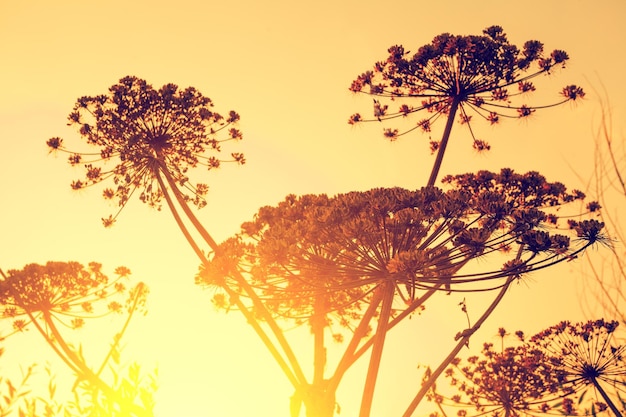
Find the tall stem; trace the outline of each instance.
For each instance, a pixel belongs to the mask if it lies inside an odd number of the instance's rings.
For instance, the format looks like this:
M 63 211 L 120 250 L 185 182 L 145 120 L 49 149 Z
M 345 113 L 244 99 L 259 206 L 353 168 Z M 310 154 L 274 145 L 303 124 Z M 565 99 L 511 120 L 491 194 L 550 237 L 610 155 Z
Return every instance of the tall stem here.
M 334 414 L 335 398 L 335 390 L 329 389 L 328 381 L 324 377 L 325 369 L 327 360 L 324 333 L 326 325 L 326 320 L 327 308 L 321 295 L 315 298 L 313 315 L 311 318 L 311 330 L 314 338 L 313 379 L 311 385 L 306 387 L 302 400 L 306 406 L 306 417 L 332 417 Z
M 359 347 L 359 344 L 366 334 L 370 323 L 383 299 L 382 295 L 379 291 L 374 296 L 369 304 L 368 308 L 363 315 L 339 363 L 336 368 L 335 372 L 328 382 L 328 390 L 336 390 L 343 376 L 352 365 L 366 352 L 367 352 L 374 342 L 375 334 Z M 435 287 L 418 299 L 413 302 L 409 307 L 389 322 L 386 329 L 387 332 L 397 325 L 403 319 L 420 306 L 432 295 L 436 292 L 438 287 Z
M 476 331 L 492 313 L 503 298 L 510 285 L 516 277 L 510 276 L 502 287 L 499 293 L 476 323 L 471 328 L 464 330 L 456 345 L 450 353 L 431 375 L 421 388 L 403 415 L 403 417 L 410 417 L 413 413 L 427 392 L 433 385 L 441 374 L 455 358 L 463 347 L 468 344 L 470 338 Z
M 80 375 L 81 371 L 79 367 L 69 358 L 65 354 L 60 348 L 57 344 L 55 344 L 54 340 L 45 330 L 39 323 L 31 312 L 27 311 L 26 313 L 35 327 L 44 338 L 48 344 L 62 361 L 77 375 Z
M 322 298 L 319 296 L 315 299 L 314 314 L 311 320 L 312 331 L 314 339 L 314 362 L 313 385 L 317 385 L 321 384 L 324 378 L 324 372 L 326 364 L 326 352 L 324 340 L 325 315 Z
M 79 380 L 84 379 L 95 385 L 110 400 L 118 403 L 121 408 L 128 406 L 134 415 L 139 416 L 147 415 L 146 410 L 133 403 L 123 402 L 111 387 L 102 380 L 99 376 L 101 369 L 97 374 L 93 372 L 79 355 L 70 348 L 54 323 L 52 316 L 49 311 L 41 311 L 43 320 L 47 327 L 50 331 L 51 335 L 47 332 L 44 329 L 34 316 L 30 310 L 24 310 L 29 318 L 39 332 L 57 355 L 76 375 Z M 24 304 L 19 295 L 14 294 L 14 298 L 22 304 Z M 5 281 L 7 277 L 1 269 L 0 274 Z M 132 312 L 124 326 L 126 328 L 132 315 Z M 136 304 L 136 302 L 133 306 L 133 311 Z
M 297 390 L 302 382 L 295 376 L 291 369 L 257 321 L 246 305 L 241 302 L 238 295 L 233 292 L 228 286 L 224 286 L 225 290 L 241 311 L 248 322 L 253 328 L 291 383 Z M 204 265 L 208 265 L 208 260 L 189 232 L 178 212 L 170 196 L 160 175 L 156 175 L 160 187 L 163 191 L 166 202 L 179 228 L 194 251 L 200 260 Z
M 451 131 L 455 117 L 460 101 L 458 98 L 454 98 L 451 104 L 446 124 L 438 150 L 434 165 L 429 179 L 427 185 L 428 186 L 432 186 L 435 184 L 439 171 L 441 167 L 443 158 L 449 139 Z
M 260 299 L 254 290 L 241 274 L 239 270 L 235 270 L 234 273 L 237 282 L 251 299 L 257 311 L 266 322 L 284 353 L 292 368 L 294 373 L 300 384 L 306 384 L 306 379 L 297 359 L 285 337 L 281 329 Z M 216 254 L 220 254 L 220 248 L 197 218 L 186 202 L 177 186 L 175 181 L 167 169 L 164 163 L 161 163 L 160 170 L 164 175 L 168 184 L 181 208 L 190 221 L 206 242 Z M 256 320 L 251 313 L 246 316 L 247 321 L 256 329 L 260 329 L 260 326 L 253 324 Z M 162 179 L 157 173 L 159 184 L 165 195 L 166 189 Z M 170 211 L 175 212 L 174 206 L 168 202 Z M 270 347 L 266 342 L 266 346 L 271 350 L 277 350 L 273 347 Z M 207 261 L 205 256 L 202 254 L 203 263 Z M 190 235 L 187 239 L 191 244 Z M 263 338 L 259 332 L 256 333 Z M 266 335 L 264 340 L 268 340 Z
M 397 325 L 403 319 L 408 316 L 418 308 L 424 304 L 426 300 L 436 292 L 440 288 L 442 284 L 438 284 L 438 285 L 430 289 L 423 295 L 418 299 L 411 303 L 411 304 L 408 308 L 404 310 L 393 319 L 389 323 L 386 330 L 387 332 Z M 370 348 L 374 341 L 372 337 L 363 344 L 346 365 L 346 367 L 350 366 L 361 356 Z
M 395 288 L 392 282 L 388 282 L 379 288 L 384 292 L 383 297 L 380 315 L 375 336 L 373 342 L 372 351 L 364 388 L 359 417 L 369 417 L 373 400 L 373 396 L 383 351 L 384 343 L 386 336 L 387 330 Z
M 329 382 L 329 387 L 336 389 L 345 373 L 361 354 L 356 355 L 355 352 L 361 340 L 367 333 L 369 328 L 369 324 L 374 316 L 382 300 L 380 293 L 375 293 L 368 307 L 355 330 L 351 339 L 339 362 L 335 371 Z

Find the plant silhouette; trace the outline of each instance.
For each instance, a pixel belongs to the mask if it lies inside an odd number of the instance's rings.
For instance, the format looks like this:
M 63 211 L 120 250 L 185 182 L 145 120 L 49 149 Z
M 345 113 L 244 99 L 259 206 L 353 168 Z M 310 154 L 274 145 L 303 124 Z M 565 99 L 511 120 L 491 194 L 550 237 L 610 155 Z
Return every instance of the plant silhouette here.
M 494 415 L 515 416 L 544 414 L 551 410 L 558 410 L 563 399 L 570 393 L 561 389 L 566 376 L 545 352 L 525 344 L 507 347 L 498 352 L 492 343 L 485 343 L 480 356 L 471 356 L 464 362 L 457 358 L 446 372 L 446 377 L 452 389 L 449 398 L 433 389 L 427 398 L 436 404 L 441 411 L 448 407 L 459 410 L 456 414 L 460 416 L 475 415 Z
M 337 411 L 336 390 L 344 374 L 357 359 L 372 349 L 361 404 L 360 417 L 369 416 L 387 332 L 437 293 L 457 291 L 496 291 L 496 296 L 479 320 L 458 333 L 455 347 L 425 383 L 405 413 L 410 416 L 441 373 L 500 302 L 512 282 L 533 271 L 573 259 L 591 245 L 604 242 L 603 224 L 591 218 L 599 208 L 596 202 L 565 224 L 556 212 L 561 206 L 584 199 L 582 192 L 568 190 L 559 182 L 549 182 L 537 172 L 518 174 L 509 169 L 445 177 L 442 188 L 434 187 L 457 112 L 461 121 L 471 127 L 471 110 L 493 123 L 510 113 L 526 118 L 536 109 L 558 105 L 584 96 L 583 90 L 573 84 L 562 89 L 563 101 L 545 106 L 510 105 L 508 88 L 517 84 L 520 94 L 535 89 L 529 79 L 563 65 L 569 56 L 561 50 L 544 57 L 542 43 L 530 40 L 521 49 L 509 44 L 501 28 L 493 25 L 480 36 L 441 35 L 408 60 L 402 47 L 390 48 L 390 58 L 355 80 L 350 90 L 375 95 L 375 120 L 384 120 L 428 109 L 434 115 L 417 125 L 428 132 L 439 114 L 448 117 L 441 141 L 434 145 L 438 155 L 425 188 L 415 191 L 394 188 L 348 193 L 330 197 L 324 195 L 290 196 L 275 207 L 263 207 L 253 221 L 244 223 L 240 234 L 218 245 L 191 208 L 203 208 L 208 185 L 192 181 L 192 168 L 217 168 L 224 162 L 245 163 L 242 153 L 234 152 L 220 159 L 222 144 L 241 139 L 243 134 L 234 127 L 240 116 L 232 110 L 226 118 L 212 110 L 212 102 L 192 87 L 182 90 L 170 83 L 157 90 L 138 77 L 124 77 L 104 95 L 79 98 L 68 119 L 87 143 L 97 148 L 97 152 L 79 152 L 67 148 L 59 136 L 47 141 L 51 151 L 68 151 L 70 164 L 84 166 L 85 178 L 72 182 L 72 188 L 81 189 L 108 181 L 102 196 L 118 201 L 120 211 L 102 220 L 110 227 L 133 195 L 150 206 L 160 208 L 163 200 L 201 263 L 196 283 L 220 288 L 213 300 L 218 307 L 240 310 L 295 389 L 291 402 L 291 416 L 299 416 L 303 403 L 308 417 L 329 417 Z M 310 326 L 313 346 L 313 376 L 308 378 L 284 331 L 286 321 Z M 326 352 L 328 336 L 337 341 L 348 340 L 344 353 L 333 374 L 327 374 Z M 398 113 L 388 113 L 388 107 L 377 99 L 426 99 L 420 107 L 402 104 Z M 497 258 L 501 267 L 467 271 L 466 266 L 477 259 Z M 488 149 L 486 142 L 473 138 L 476 149 Z M 401 133 L 387 129 L 385 136 L 395 140 Z M 113 169 L 105 170 L 103 162 L 116 161 Z M 350 123 L 365 121 L 356 113 Z
M 498 351 L 493 343 L 484 343 L 481 355 L 474 355 L 463 360 L 457 357 L 445 373 L 447 385 L 444 389 L 432 387 L 427 397 L 440 410 L 432 416 L 447 415 L 445 409 L 458 410 L 455 415 L 462 416 L 480 415 L 531 416 L 556 414 L 569 415 L 597 415 L 603 412 L 610 412 L 619 417 L 624 414 L 624 402 L 623 397 L 626 387 L 624 376 L 626 372 L 623 361 L 624 345 L 615 345 L 612 336 L 619 322 L 600 319 L 578 323 L 562 322 L 550 327 L 527 339 L 521 331 L 514 332 L 519 339 L 519 344 L 504 347 L 504 338 L 509 334 L 501 328 L 498 335 L 502 338 L 502 348 Z M 588 395 L 589 388 L 593 388 L 594 394 Z
M 100 149 L 98 153 L 67 150 L 61 137 L 53 137 L 46 142 L 50 150 L 68 152 L 70 165 L 84 165 L 85 179 L 72 182 L 72 189 L 80 189 L 111 180 L 114 186 L 103 189 L 105 199 L 117 199 L 120 206 L 118 213 L 103 219 L 104 226 L 111 226 L 132 195 L 139 189 L 139 200 L 153 207 L 159 207 L 163 198 L 182 233 L 202 263 L 208 264 L 210 256 L 200 247 L 206 245 L 216 253 L 221 249 L 197 218 L 190 206 L 203 207 L 207 187 L 205 183 L 189 184 L 188 169 L 203 166 L 209 169 L 218 168 L 224 160 L 217 159 L 223 142 L 241 139 L 243 134 L 233 127 L 240 115 L 231 110 L 227 119 L 212 110 L 212 101 L 191 87 L 181 91 L 173 83 L 156 90 L 144 80 L 128 75 L 109 89 L 109 94 L 79 98 L 69 117 L 70 124 L 78 126 L 80 135 L 90 144 Z M 240 284 L 255 302 L 255 312 L 240 301 L 236 304 L 295 387 L 304 376 L 281 330 L 255 294 L 253 288 L 241 277 Z M 244 154 L 233 152 L 227 160 L 241 164 L 245 163 Z M 112 159 L 119 161 L 113 170 L 105 171 L 99 166 Z M 183 218 L 183 213 L 191 224 L 192 231 Z M 269 329 L 262 328 L 261 321 L 267 322 Z M 234 300 L 236 294 L 230 293 Z
M 624 169 L 624 137 L 618 137 L 614 128 L 614 120 L 607 91 L 603 89 L 595 94 L 601 97 L 600 106 L 601 115 L 594 134 L 594 169 L 591 177 L 588 181 L 587 193 L 595 196 L 603 206 L 612 207 L 612 211 L 602 210 L 600 219 L 606 224 L 606 232 L 615 242 L 624 242 L 626 238 L 620 218 L 617 214 L 621 211 L 620 206 L 626 196 L 626 173 Z M 587 257 L 589 269 L 584 271 L 586 279 L 582 281 L 585 286 L 585 290 L 594 294 L 594 305 L 586 306 L 589 316 L 594 317 L 601 315 L 619 320 L 622 325 L 626 325 L 626 313 L 621 306 L 626 298 L 626 292 L 624 288 L 626 281 L 626 266 L 623 261 L 624 257 L 619 244 L 610 247 L 610 252 Z M 623 333 L 620 338 L 625 339 Z
M 437 292 L 494 290 L 504 288 L 523 275 L 573 258 L 600 239 L 601 224 L 597 221 L 571 222 L 560 230 L 555 213 L 557 208 L 584 198 L 580 192 L 568 193 L 562 184 L 548 182 L 538 173 L 517 174 L 509 169 L 497 174 L 488 172 L 447 177 L 444 181 L 450 185 L 446 192 L 432 186 L 413 191 L 396 188 L 347 193 L 331 197 L 323 195 L 288 196 L 279 206 L 262 208 L 251 222 L 244 223 L 240 234 L 223 243 L 219 252 L 199 274 L 198 283 L 228 288 L 240 298 L 247 294 L 238 284 L 242 271 L 274 316 L 280 320 L 309 326 L 314 340 L 314 377 L 297 394 L 308 410 L 322 407 L 309 415 L 332 416 L 336 390 L 345 372 L 371 346 L 373 350 L 364 395 L 364 404 L 372 393 L 386 333 L 411 313 L 418 310 Z M 348 339 L 347 347 L 335 370 L 326 378 L 325 343 L 328 336 L 337 341 Z M 234 307 L 227 294 L 216 293 L 215 304 L 227 309 Z M 500 267 L 489 269 L 482 267 L 492 258 Z M 471 328 L 462 336 L 466 340 L 476 328 Z
M 596 403 L 599 412 L 609 408 L 616 417 L 620 417 L 626 413 L 626 364 L 624 356 L 626 352 L 626 345 L 615 346 L 613 342 L 613 335 L 620 322 L 601 319 L 578 323 L 564 321 L 548 328 L 532 337 L 530 343 L 548 353 L 558 365 L 560 371 L 566 375 L 563 388 L 583 395 L 589 387 L 599 394 L 602 400 Z
M 421 46 L 413 56 L 400 45 L 389 47 L 387 60 L 377 62 L 372 70 L 364 72 L 353 81 L 350 90 L 356 93 L 368 94 L 374 97 L 373 119 L 366 119 L 356 112 L 348 121 L 353 124 L 369 121 L 382 121 L 408 117 L 423 110 L 430 115 L 403 131 L 393 128 L 384 129 L 384 137 L 393 140 L 416 129 L 425 132 L 431 132 L 433 126 L 441 117 L 447 121 L 440 141 L 431 141 L 431 150 L 438 153 L 427 185 L 434 185 L 441 166 L 454 121 L 458 118 L 459 122 L 467 126 L 472 137 L 474 149 L 481 151 L 491 149 L 485 140 L 475 137 L 472 127 L 473 115 L 494 125 L 506 118 L 525 118 L 531 116 L 536 110 L 555 106 L 584 97 L 584 91 L 577 85 L 567 85 L 561 90 L 562 99 L 558 102 L 542 105 L 512 104 L 526 94 L 537 90 L 531 79 L 564 66 L 569 57 L 565 51 L 555 50 L 548 55 L 544 54 L 544 45 L 536 40 L 527 41 L 521 48 L 509 42 L 501 26 L 492 26 L 485 29 L 482 35 L 461 36 L 444 33 L 435 37 L 431 43 Z M 398 107 L 395 111 L 381 100 L 391 101 Z
M 76 400 L 69 404 L 66 413 L 72 408 L 81 415 L 105 415 L 152 416 L 152 394 L 157 387 L 152 383 L 146 384 L 139 381 L 139 366 L 135 363 L 129 370 L 129 376 L 114 375 L 112 382 L 107 382 L 103 374 L 105 370 L 120 368 L 120 343 L 134 315 L 144 310 L 148 289 L 143 282 L 129 288 L 126 282 L 131 272 L 127 267 L 119 267 L 115 270 L 116 278 L 112 280 L 102 272 L 102 266 L 94 261 L 86 267 L 77 262 L 49 262 L 44 265 L 30 264 L 19 270 L 0 271 L 0 303 L 3 307 L 3 319 L 12 321 L 13 333 L 24 331 L 31 324 L 43 338 L 47 344 L 72 372 L 76 379 L 74 386 Z M 64 329 L 80 329 L 89 321 L 109 314 L 125 314 L 126 318 L 119 332 L 114 335 L 112 344 L 100 364 L 95 367 L 89 365 L 80 346 L 73 345 L 65 334 Z

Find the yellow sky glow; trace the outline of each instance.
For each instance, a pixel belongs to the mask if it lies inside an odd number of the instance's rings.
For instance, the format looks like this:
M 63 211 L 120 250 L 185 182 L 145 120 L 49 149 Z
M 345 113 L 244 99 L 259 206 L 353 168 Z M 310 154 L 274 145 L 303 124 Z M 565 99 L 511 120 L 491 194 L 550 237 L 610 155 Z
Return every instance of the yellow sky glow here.
M 229 237 L 262 206 L 279 202 L 286 194 L 335 193 L 385 186 L 418 188 L 425 184 L 432 164 L 427 137 L 417 133 L 390 144 L 382 138 L 382 127 L 371 123 L 352 127 L 346 123 L 351 113 L 371 111 L 371 99 L 349 93 L 350 81 L 384 57 L 389 46 L 400 43 L 413 52 L 439 33 L 476 34 L 489 25 L 500 24 L 515 44 L 538 38 L 549 48 L 565 49 L 571 58 L 567 68 L 542 81 L 534 102 L 552 102 L 564 84 L 582 84 L 589 95 L 583 103 L 539 112 L 526 122 L 508 121 L 497 127 L 481 126 L 479 133 L 493 145 L 489 154 L 475 154 L 467 133 L 457 124 L 441 173 L 450 174 L 509 167 L 521 172 L 536 170 L 573 188 L 585 188 L 580 178 L 588 179 L 592 171 L 593 129 L 600 115 L 599 96 L 592 90 L 606 88 L 619 134 L 624 135 L 622 116 L 626 115 L 626 85 L 623 81 L 626 6 L 619 0 L 596 2 L 578 0 L 564 4 L 539 0 L 511 3 L 489 0 L 472 7 L 469 2 L 424 2 L 401 0 L 389 4 L 367 0 L 301 2 L 236 0 L 232 1 L 21 1 L 0 1 L 0 193 L 3 202 L 0 220 L 0 266 L 4 271 L 35 262 L 57 261 L 101 262 L 110 274 L 118 264 L 132 269 L 134 279 L 150 285 L 149 314 L 134 321 L 125 342 L 124 358 L 138 361 L 148 369 L 158 365 L 161 387 L 157 394 L 157 416 L 286 417 L 292 388 L 240 314 L 217 312 L 209 302 L 211 294 L 192 284 L 199 264 L 167 211 L 156 212 L 133 200 L 112 229 L 103 229 L 99 220 L 114 209 L 101 199 L 99 190 L 71 191 L 68 184 L 82 173 L 69 167 L 63 154 L 49 156 L 44 141 L 61 135 L 68 144 L 78 143 L 79 137 L 65 122 L 78 96 L 103 94 L 124 75 L 137 75 L 157 87 L 170 82 L 182 87 L 193 86 L 214 101 L 218 112 L 239 111 L 244 140 L 228 149 L 245 153 L 248 164 L 241 167 L 227 166 L 208 175 L 209 205 L 197 214 L 218 241 Z M 464 296 L 452 294 L 431 305 L 389 335 L 372 413 L 376 417 L 400 416 L 418 388 L 424 365 L 434 364 L 453 346 L 453 336 L 467 324 L 457 305 Z M 581 301 L 580 263 L 571 261 L 516 287 L 475 337 L 474 347 L 493 339 L 498 326 L 532 333 L 564 319 L 583 319 L 588 313 Z M 8 340 L 0 371 L 15 372 L 17 362 L 27 364 L 51 356 L 41 341 L 29 334 Z M 365 361 L 360 361 L 344 379 L 337 396 L 344 417 L 357 415 Z M 86 331 L 85 348 L 110 341 L 111 333 Z M 468 298 L 469 313 L 477 317 L 487 299 L 481 296 Z M 60 377 L 68 372 L 59 363 L 55 368 Z M 1 335 L 9 323 L 0 322 Z M 306 370 L 312 361 L 302 359 Z

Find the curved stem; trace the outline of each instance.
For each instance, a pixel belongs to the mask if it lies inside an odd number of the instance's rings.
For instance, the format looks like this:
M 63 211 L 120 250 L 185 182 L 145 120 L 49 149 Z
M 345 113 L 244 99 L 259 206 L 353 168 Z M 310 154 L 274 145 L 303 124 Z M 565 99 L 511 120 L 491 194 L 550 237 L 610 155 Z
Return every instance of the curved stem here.
M 71 356 L 66 353 L 65 349 L 62 349 L 63 339 L 52 323 L 53 328 L 49 329 L 53 332 L 53 337 L 46 331 L 42 327 L 34 316 L 31 311 L 24 309 L 29 318 L 39 332 L 48 344 L 65 364 L 76 374 L 80 374 L 81 369 Z M 19 294 L 12 294 L 18 305 L 25 305 Z M 41 312 L 44 316 L 44 322 L 50 327 L 48 323 L 52 321 L 48 319 L 50 313 Z M 3 279 L 6 279 L 6 275 L 2 272 Z
M 460 99 L 454 98 L 451 104 L 446 124 L 438 150 L 434 165 L 432 170 L 428 181 L 427 186 L 433 186 L 435 183 L 440 169 L 442 164 L 443 158 L 449 139 L 456 113 L 460 103 Z
M 43 320 L 47 327 L 51 331 L 51 335 L 46 332 L 30 311 L 26 310 L 25 311 L 29 318 L 39 332 L 57 355 L 77 376 L 78 380 L 85 379 L 96 386 L 109 399 L 117 403 L 122 407 L 130 406 L 130 411 L 139 416 L 147 415 L 145 409 L 133 403 L 124 403 L 122 399 L 118 398 L 114 390 L 100 378 L 99 374 L 101 370 L 96 374 L 89 368 L 83 359 L 76 354 L 69 346 L 55 325 L 50 312 L 46 311 L 41 311 Z M 6 280 L 7 278 L 3 271 L 0 270 L 0 275 Z M 19 302 L 20 298 L 19 295 L 14 295 L 15 299 Z
M 413 302 L 410 306 L 399 314 L 394 319 L 390 321 L 387 327 L 387 331 L 391 330 L 394 327 L 404 318 L 409 315 L 422 305 L 431 296 L 440 288 L 442 284 L 440 284 L 432 288 L 425 294 L 421 297 Z M 373 338 L 371 338 L 365 342 L 353 356 L 350 361 L 345 364 L 346 368 L 350 366 L 370 348 L 373 343 Z
M 280 353 L 275 347 L 267 335 L 260 326 L 253 315 L 234 292 L 226 285 L 223 288 L 234 301 L 248 322 L 253 328 L 264 344 L 270 352 L 280 367 L 291 383 L 296 389 L 300 386 L 302 382 L 298 380 Z M 202 263 L 208 265 L 208 260 L 189 232 L 172 201 L 170 196 L 160 175 L 156 175 L 160 187 L 163 191 L 166 202 L 179 228 L 194 251 Z
M 167 184 L 174 194 L 174 196 L 185 214 L 188 217 L 195 228 L 209 246 L 215 253 L 219 253 L 219 246 L 208 232 L 198 220 L 182 195 L 174 179 L 166 168 L 165 164 L 160 162 L 159 168 L 155 173 L 162 191 L 167 194 L 167 189 L 160 174 L 162 173 L 165 177 Z M 168 206 L 172 212 L 175 210 L 170 198 L 168 202 Z
M 284 353 L 291 366 L 296 377 L 300 384 L 306 383 L 306 378 L 293 352 L 282 331 L 257 295 L 253 289 L 241 274 L 240 270 L 235 270 L 236 280 L 253 302 L 258 312 L 266 322 Z M 181 194 L 173 178 L 167 169 L 162 166 L 156 176 L 160 186 L 166 196 L 168 195 L 163 179 L 158 174 L 162 172 L 179 205 L 194 227 L 200 234 L 206 242 L 216 254 L 220 254 L 220 248 L 208 232 L 199 221 Z M 253 326 L 268 348 L 272 351 L 276 351 L 275 347 L 270 347 L 265 341 L 269 341 L 266 335 L 262 336 L 260 332 L 264 333 L 258 325 L 253 315 L 249 312 L 244 314 L 248 322 Z M 203 262 L 208 261 L 204 255 L 197 249 L 197 245 L 187 232 L 186 238 Z M 177 217 L 177 212 L 172 201 L 166 197 L 170 211 Z M 238 306 L 243 312 L 248 310 L 243 304 L 238 301 Z M 182 231 L 182 223 L 179 216 L 177 222 Z
M 431 375 L 421 388 L 403 415 L 403 417 L 410 417 L 413 413 L 425 395 L 435 382 L 440 375 L 449 365 L 459 353 L 463 346 L 467 345 L 471 336 L 484 322 L 492 313 L 503 298 L 510 285 L 515 278 L 511 275 L 507 280 L 494 300 L 475 324 L 470 328 L 463 331 L 456 345 L 450 353 Z
M 127 318 L 120 332 L 117 333 L 114 337 L 114 342 L 107 354 L 103 360 L 101 365 L 96 373 L 98 376 L 101 374 L 109 360 L 119 345 L 120 341 L 125 333 L 136 310 L 139 300 L 143 294 L 145 285 L 142 283 L 137 284 L 137 292 L 134 298 Z
M 31 312 L 27 311 L 27 314 L 31 321 L 39 332 L 44 338 L 49 345 L 57 355 L 72 371 L 78 375 L 80 374 L 80 370 L 64 353 L 54 342 L 53 338 L 43 329 Z
M 80 357 L 69 347 L 56 327 L 49 312 L 42 312 L 44 320 L 51 332 L 54 339 L 68 359 L 78 368 L 78 379 L 85 379 L 96 386 L 109 400 L 118 404 L 121 409 L 129 406 L 131 412 L 137 416 L 143 416 L 148 414 L 145 409 L 135 404 L 124 401 L 124 399 L 119 397 L 113 388 L 106 383 L 88 367 L 84 360 Z

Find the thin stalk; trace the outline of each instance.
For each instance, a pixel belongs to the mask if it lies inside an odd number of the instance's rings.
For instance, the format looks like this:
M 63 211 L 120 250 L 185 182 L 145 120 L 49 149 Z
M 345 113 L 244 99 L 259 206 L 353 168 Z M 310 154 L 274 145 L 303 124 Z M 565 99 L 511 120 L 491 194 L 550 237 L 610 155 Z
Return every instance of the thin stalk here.
M 198 232 L 209 246 L 215 253 L 219 253 L 219 247 L 216 242 L 195 216 L 195 215 L 186 202 L 177 186 L 176 182 L 167 169 L 166 164 L 159 160 L 159 166 L 156 172 L 156 176 L 159 181 L 159 185 L 165 194 L 166 190 L 165 185 L 161 177 L 161 172 L 165 177 L 166 181 L 173 193 L 177 201 Z M 173 206 L 169 205 L 171 211 Z
M 294 388 L 298 389 L 302 383 L 296 377 L 289 366 L 275 347 L 274 345 L 247 307 L 240 301 L 239 296 L 232 291 L 228 286 L 224 286 L 225 291 L 227 292 L 231 299 L 235 300 L 237 306 L 258 335 Z M 189 232 L 172 201 L 170 196 L 160 175 L 156 175 L 160 187 L 163 191 L 166 202 L 177 224 L 188 242 L 200 260 L 204 265 L 208 265 L 208 261 L 203 253 Z
M 324 320 L 325 316 L 323 306 L 323 301 L 320 296 L 315 299 L 314 314 L 311 320 L 311 324 L 314 341 L 314 367 L 313 380 L 312 384 L 315 386 L 322 384 L 324 377 L 324 371 L 326 364 L 326 353 L 324 341 Z
M 66 344 L 65 340 L 55 325 L 51 315 L 46 311 L 42 311 L 43 319 L 52 335 L 49 335 L 42 327 L 30 311 L 26 311 L 26 313 L 39 332 L 57 355 L 77 376 L 78 380 L 85 379 L 91 382 L 111 400 L 116 402 L 122 407 L 129 406 L 134 414 L 138 416 L 146 415 L 145 410 L 135 404 L 125 404 L 119 399 L 114 390 L 99 377 L 99 374 L 95 374 L 77 354 Z M 7 278 L 3 271 L 0 270 L 0 274 L 6 280 Z M 20 301 L 19 294 L 15 298 Z
M 139 300 L 142 295 L 144 288 L 144 284 L 140 283 L 137 288 L 137 292 L 135 296 L 130 310 L 127 318 L 120 332 L 117 333 L 114 337 L 114 342 L 101 364 L 96 373 L 96 375 L 100 376 L 109 360 L 119 345 L 120 341 L 125 333 L 136 310 L 137 306 Z
M 422 305 L 444 285 L 443 283 L 439 283 L 427 291 L 420 297 L 412 302 L 408 307 L 389 322 L 386 328 L 386 333 L 398 324 L 402 320 L 413 312 Z M 374 337 L 372 337 L 362 345 L 359 349 L 353 356 L 351 360 L 346 366 L 349 366 L 365 353 L 374 342 Z M 469 257 L 457 264 L 451 274 L 456 273 L 473 258 Z
M 440 284 L 431 289 L 425 294 L 421 297 L 413 302 L 410 306 L 388 323 L 387 332 L 397 325 L 400 321 L 413 312 L 418 308 L 440 288 L 442 284 Z M 368 350 L 373 343 L 373 337 L 366 341 L 350 359 L 346 364 L 346 369 L 350 366 Z
M 241 274 L 237 268 L 234 272 L 237 276 L 236 278 L 237 282 L 251 299 L 258 311 L 266 322 L 284 353 L 292 368 L 294 373 L 300 384 L 306 383 L 306 379 L 297 359 L 285 337 L 281 329 L 260 299 L 254 290 Z M 159 171 L 165 175 L 166 180 L 176 199 L 180 206 L 195 228 L 215 253 L 219 254 L 220 248 L 189 207 L 176 185 L 176 183 L 167 169 L 161 164 Z M 157 175 L 161 187 L 165 195 L 166 191 L 162 179 Z M 250 314 L 246 317 L 250 325 L 256 319 Z M 167 203 L 171 211 L 175 210 L 172 204 Z
M 56 327 L 49 312 L 42 312 L 44 320 L 51 332 L 54 339 L 69 360 L 79 369 L 78 376 L 79 379 L 85 379 L 96 386 L 108 399 L 118 404 L 122 410 L 126 407 L 129 407 L 131 412 L 137 416 L 147 415 L 146 410 L 139 406 L 133 403 L 129 403 L 123 399 L 119 397 L 115 391 L 88 367 L 84 360 L 77 355 L 66 343 L 64 339 Z
M 592 378 L 591 381 L 611 410 L 612 410 L 616 417 L 623 417 L 622 414 L 602 387 L 596 378 Z
M 607 118 L 606 114 L 607 110 L 603 108 L 602 127 L 602 135 L 604 138 L 610 159 L 612 160 L 610 165 L 614 172 L 617 178 L 618 182 L 620 186 L 622 195 L 626 196 L 626 183 L 619 168 L 619 164 L 615 156 L 614 150 L 612 144 L 612 135 L 610 131 L 611 124 L 610 119 L 607 123 Z
M 313 358 L 313 379 L 311 385 L 305 390 L 303 400 L 306 406 L 306 413 L 307 417 L 331 417 L 334 415 L 335 395 L 335 391 L 328 390 L 327 381 L 323 378 L 327 360 L 324 333 L 326 325 L 325 321 L 327 310 L 324 304 L 324 299 L 320 296 L 315 299 L 313 316 L 311 318 L 311 330 L 313 334 L 314 341 L 313 345 L 314 349 Z
M 361 340 L 366 334 L 369 328 L 369 324 L 374 316 L 378 307 L 382 300 L 381 294 L 376 294 L 370 303 L 370 304 L 354 332 L 353 336 L 337 366 L 335 372 L 329 382 L 329 388 L 336 389 L 344 374 L 362 353 L 357 356 L 354 354 Z
M 380 315 L 375 336 L 374 337 L 371 355 L 362 398 L 359 417 L 369 417 L 373 400 L 373 396 L 384 345 L 395 289 L 393 283 L 387 282 L 381 289 L 383 292 L 383 297 Z
M 460 101 L 458 98 L 454 98 L 451 104 L 446 124 L 438 150 L 434 165 L 429 179 L 427 185 L 428 186 L 433 186 L 435 183 L 440 169 L 442 164 L 443 158 L 449 139 L 456 113 L 460 103 Z
M 450 353 L 432 374 L 429 378 L 423 385 L 403 415 L 403 417 L 410 417 L 413 413 L 425 395 L 432 386 L 443 371 L 445 370 L 458 354 L 463 347 L 468 343 L 470 338 L 476 331 L 492 313 L 503 298 L 510 285 L 515 278 L 510 275 L 507 280 L 494 300 L 475 324 L 470 328 L 463 331 L 456 345 Z
M 70 356 L 65 354 L 65 351 L 58 346 L 57 345 L 61 343 L 62 339 L 59 341 L 60 335 L 52 337 L 45 331 L 31 312 L 25 309 L 25 311 L 31 321 L 42 336 L 55 352 L 70 369 L 77 374 L 80 374 L 81 369 L 71 358 Z M 24 304 L 19 294 L 13 294 L 14 298 L 19 302 L 17 303 L 22 305 Z M 2 276 L 6 279 L 6 275 L 2 272 Z M 44 317 L 44 322 L 49 322 Z M 54 340 L 58 340 L 56 345 L 54 342 Z
M 48 333 L 43 329 L 39 323 L 31 313 L 27 311 L 27 314 L 31 321 L 39 332 L 44 338 L 48 344 L 59 357 L 72 371 L 78 375 L 80 374 L 80 370 L 78 366 L 74 364 L 54 342 Z

